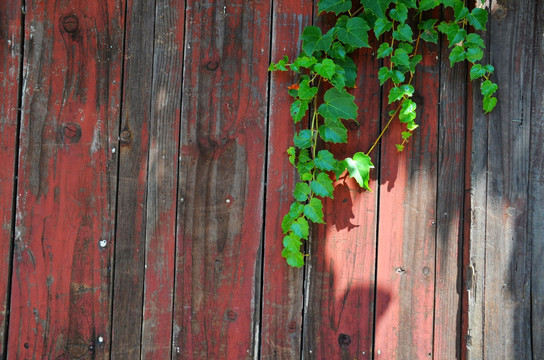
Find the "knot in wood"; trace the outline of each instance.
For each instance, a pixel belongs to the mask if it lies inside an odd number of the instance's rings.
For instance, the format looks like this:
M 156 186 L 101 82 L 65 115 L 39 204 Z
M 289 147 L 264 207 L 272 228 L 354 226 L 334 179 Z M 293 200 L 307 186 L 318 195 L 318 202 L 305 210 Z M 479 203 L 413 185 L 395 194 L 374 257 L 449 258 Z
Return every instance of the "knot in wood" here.
M 79 24 L 79 22 L 76 16 L 72 15 L 69 15 L 64 17 L 62 21 L 62 25 L 64 30 L 69 33 L 73 33 L 77 31 Z
M 219 67 L 219 63 L 216 61 L 209 61 L 206 65 L 206 69 L 209 71 L 214 71 Z
M 289 321 L 288 328 L 289 332 L 291 333 L 295 332 L 295 331 L 297 327 L 297 325 L 295 321 L 291 321 L 290 323 Z
M 81 138 L 82 133 L 80 125 L 75 123 L 65 123 L 61 125 L 60 138 L 60 140 L 64 143 L 71 143 L 73 144 L 78 142 Z
M 227 319 L 230 321 L 235 321 L 237 317 L 237 313 L 236 312 L 232 310 L 228 310 L 227 313 Z
M 341 347 L 346 347 L 350 345 L 351 343 L 351 338 L 349 335 L 345 334 L 340 334 L 338 338 L 338 342 Z
M 121 132 L 120 137 L 120 141 L 122 145 L 129 145 L 132 141 L 132 134 L 130 130 L 125 130 Z

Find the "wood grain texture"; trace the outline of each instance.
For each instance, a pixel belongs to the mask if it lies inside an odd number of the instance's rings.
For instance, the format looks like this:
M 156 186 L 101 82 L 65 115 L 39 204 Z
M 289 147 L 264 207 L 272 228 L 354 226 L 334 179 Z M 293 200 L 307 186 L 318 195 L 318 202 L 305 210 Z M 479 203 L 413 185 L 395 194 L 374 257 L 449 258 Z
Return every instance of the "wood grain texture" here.
M 378 242 L 377 286 L 392 294 L 388 298 L 378 293 L 376 300 L 376 312 L 385 314 L 376 322 L 375 359 L 427 359 L 433 351 L 433 320 L 434 310 L 436 193 L 437 189 L 437 153 L 439 82 L 439 47 L 433 44 L 421 43 L 423 60 L 416 70 L 413 84 L 415 89 L 414 100 L 417 105 L 418 117 L 416 121 L 420 126 L 415 132 L 404 152 L 398 153 L 394 144 L 400 142 L 400 124 L 396 119 L 382 142 Z
M 121 125 L 119 156 L 119 185 L 116 230 L 115 251 L 111 355 L 113 359 L 136 359 L 140 358 L 142 328 L 146 239 L 147 180 L 148 170 L 149 135 L 151 124 L 151 112 L 154 29 L 155 11 L 154 2 L 142 0 L 127 1 L 127 12 L 125 40 L 125 55 Z
M 0 307 L 0 359 L 6 359 L 5 348 L 7 336 L 8 303 L 9 295 L 9 280 L 11 260 L 11 251 L 14 214 L 13 209 L 14 203 L 15 163 L 17 152 L 17 129 L 20 83 L 19 79 L 22 59 L 22 22 L 21 5 L 18 1 L 6 2 L 0 3 L 0 81 L 2 85 L 0 89 L 0 143 L 0 196 Z
M 155 2 L 155 23 L 153 57 L 153 79 L 151 99 L 151 113 L 149 133 L 150 137 L 148 162 L 148 182 L 147 186 L 145 272 L 144 282 L 145 286 L 143 310 L 142 337 L 142 359 L 170 359 L 171 353 L 175 252 L 178 160 L 183 49 L 185 2 L 181 0 L 161 0 Z
M 464 289 L 462 283 L 464 207 L 465 189 L 465 152 L 467 68 L 465 63 L 457 64 L 452 68 L 448 57 L 451 49 L 447 45 L 447 40 L 444 36 L 441 41 L 440 64 L 440 81 L 438 156 L 437 210 L 436 225 L 436 261 L 434 333 L 434 359 L 461 359 L 461 296 Z
M 543 2 L 538 2 L 535 14 L 536 23 L 535 38 L 533 73 L 533 84 L 531 104 L 531 123 L 529 173 L 529 215 L 528 234 L 531 245 L 531 312 L 533 359 L 539 359 L 544 358 L 544 324 L 542 320 L 544 316 L 544 268 L 541 263 L 544 258 L 544 205 L 543 201 L 544 197 L 544 150 L 541 145 L 544 141 L 544 84 L 541 76 L 544 72 L 544 26 L 544 6 Z
M 270 1 L 224 1 L 204 2 L 191 0 L 187 2 L 186 27 L 179 183 L 179 208 L 174 330 L 175 359 L 222 358 L 242 359 L 257 357 L 261 278 L 261 250 L 263 211 L 265 146 L 266 142 L 267 88 L 270 34 Z
M 376 250 L 377 194 L 376 171 L 372 172 L 370 186 L 374 192 L 364 191 L 353 179 L 345 177 L 335 182 L 334 199 L 323 200 L 326 226 L 315 226 L 311 241 L 306 280 L 303 357 L 311 359 L 370 359 L 372 355 L 372 344 L 374 332 L 374 300 L 375 292 L 379 293 L 385 298 L 389 296 L 387 292 L 375 288 L 375 258 Z M 363 49 L 357 53 L 354 59 L 359 69 L 358 73 L 357 88 L 352 91 L 358 108 L 358 124 L 352 121 L 347 121 L 349 145 L 335 145 L 328 149 L 340 160 L 352 156 L 357 152 L 367 152 L 379 134 L 380 120 L 380 98 L 379 83 L 377 76 L 379 65 L 372 54 L 373 49 Z M 373 155 L 373 163 L 378 164 L 379 152 L 375 151 Z
M 287 92 L 287 87 L 296 82 L 297 78 L 288 72 L 272 72 L 270 78 L 269 118 L 268 131 L 268 164 L 267 175 L 265 233 L 263 268 L 262 331 L 261 359 L 297 359 L 300 355 L 302 343 L 303 270 L 290 267 L 281 255 L 283 236 L 281 225 L 283 217 L 289 210 L 292 200 L 292 193 L 296 179 L 296 171 L 288 161 L 286 150 L 293 142 L 294 129 L 290 113 L 291 98 Z M 293 40 L 299 37 L 303 28 L 311 23 L 313 5 L 311 1 L 289 0 L 273 1 L 273 14 L 271 58 L 275 63 L 286 54 L 291 59 L 296 57 L 300 51 L 300 43 L 293 47 Z
M 525 160 L 530 148 L 531 111 L 535 5 L 535 1 L 518 1 L 515 7 L 506 6 L 499 10 L 502 5 L 495 4 L 489 24 L 490 40 L 488 47 L 491 62 L 495 67 L 495 78 L 499 86 L 497 107 L 489 116 L 487 159 L 487 197 L 485 257 L 477 260 L 485 263 L 484 333 L 484 358 L 494 359 L 531 358 L 530 299 L 530 243 L 527 235 L 529 162 Z
M 26 7 L 24 51 L 24 88 L 22 100 L 22 122 L 20 138 L 19 180 L 17 192 L 17 210 L 8 353 L 7 358 L 64 358 L 97 359 L 108 358 L 109 323 L 111 246 L 99 247 L 102 238 L 112 244 L 115 201 L 116 154 L 111 152 L 117 141 L 122 36 L 123 8 L 122 3 L 110 1 L 82 1 L 60 2 L 30 2 Z

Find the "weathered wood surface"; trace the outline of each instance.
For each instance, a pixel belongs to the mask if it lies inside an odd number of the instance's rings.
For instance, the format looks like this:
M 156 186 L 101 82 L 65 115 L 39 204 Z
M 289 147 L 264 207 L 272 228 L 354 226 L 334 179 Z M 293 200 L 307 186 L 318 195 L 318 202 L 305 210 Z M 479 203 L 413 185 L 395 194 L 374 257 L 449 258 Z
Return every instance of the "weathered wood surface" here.
M 494 2 L 486 43 L 500 88 L 498 108 L 489 116 L 482 116 L 479 89 L 467 88 L 467 66 L 450 67 L 445 43 L 423 46 L 424 59 L 414 79 L 420 126 L 402 154 L 397 152 L 398 121 L 374 152 L 373 193 L 360 191 L 350 180 L 336 181 L 335 199 L 324 202 L 328 225 L 315 227 L 305 270 L 288 268 L 280 254 L 282 245 L 281 221 L 290 204 L 295 174 L 284 153 L 293 140 L 286 87 L 297 80 L 288 73 L 267 74 L 268 64 L 286 54 L 296 56 L 300 45 L 293 43 L 304 26 L 316 20 L 313 1 L 277 0 L 233 1 L 155 0 L 49 2 L 26 3 L 26 15 L 17 0 L 0 4 L 1 139 L 0 196 L 0 358 L 235 359 L 429 359 L 542 358 L 544 283 L 539 259 L 544 255 L 542 193 L 543 85 L 539 75 L 544 71 L 544 8 L 540 1 Z M 330 147 L 340 158 L 368 148 L 387 118 L 387 92 L 378 88 L 372 50 L 364 50 L 355 57 L 360 67 L 357 97 L 360 127 L 350 123 L 351 145 Z M 471 249 L 462 228 L 466 185 L 465 158 L 471 155 Z M 464 286 L 463 254 L 469 254 Z M 461 329 L 468 304 L 468 329 Z M 18 106 L 21 110 L 21 131 L 17 134 Z M 474 132 L 465 135 L 474 113 Z M 8 267 L 13 243 L 13 269 Z M 461 301 L 465 288 L 469 289 L 465 304 Z
M 27 4 L 24 26 L 24 61 L 20 144 L 19 177 L 17 193 L 17 208 L 12 280 L 8 358 L 107 358 L 109 353 L 111 256 L 115 203 L 116 154 L 111 151 L 116 147 L 118 132 L 119 89 L 121 69 L 121 46 L 123 38 L 123 5 L 113 1 L 83 1 L 59 2 L 47 1 Z M 108 242 L 108 246 L 99 246 L 102 239 Z
M 283 237 L 281 226 L 283 216 L 288 212 L 292 199 L 292 193 L 297 175 L 286 155 L 286 149 L 292 145 L 294 129 L 290 120 L 290 97 L 287 92 L 287 87 L 297 81 L 296 77 L 287 72 L 273 72 L 270 77 L 269 120 L 268 127 L 268 156 L 264 247 L 262 315 L 261 326 L 262 342 L 260 355 L 262 359 L 295 359 L 300 356 L 302 341 L 303 271 L 288 266 L 281 254 L 283 247 L 282 241 Z M 308 0 L 283 0 L 274 1 L 271 50 L 271 58 L 275 63 L 286 54 L 291 59 L 297 56 L 300 50 L 300 43 L 293 46 L 292 39 L 297 38 L 304 27 L 312 23 L 312 2 Z
M 0 99 L 3 99 L 0 103 L 0 162 L 0 360 L 5 358 L 5 348 L 7 336 L 7 324 L 9 304 L 9 283 L 11 271 L 11 252 L 14 214 L 13 209 L 15 178 L 15 164 L 17 153 L 17 130 L 22 52 L 21 3 L 15 2 L 0 2 Z
M 205 2 L 188 0 L 186 10 L 185 56 L 183 74 L 181 141 L 180 146 L 178 232 L 174 326 L 174 359 L 225 358 L 242 359 L 257 357 L 259 341 L 263 209 L 264 205 L 264 168 L 266 156 L 267 74 L 269 55 L 271 5 L 269 1 L 229 1 Z
M 472 308 L 469 314 L 470 359 L 490 359 L 535 358 L 531 347 L 543 340 L 531 337 L 531 240 L 528 229 L 528 214 L 534 194 L 529 192 L 529 156 L 532 146 L 541 146 L 531 142 L 531 131 L 542 119 L 532 118 L 533 82 L 534 41 L 536 1 L 518 1 L 516 7 L 494 3 L 490 20 L 487 45 L 490 62 L 496 69 L 495 77 L 499 87 L 497 108 L 488 116 L 482 116 L 480 98 L 475 88 L 474 131 L 480 135 L 473 140 L 474 166 L 472 173 L 472 205 L 478 212 L 473 219 L 471 241 L 471 260 L 476 280 L 472 280 Z M 532 238 L 535 243 L 541 242 L 542 235 Z

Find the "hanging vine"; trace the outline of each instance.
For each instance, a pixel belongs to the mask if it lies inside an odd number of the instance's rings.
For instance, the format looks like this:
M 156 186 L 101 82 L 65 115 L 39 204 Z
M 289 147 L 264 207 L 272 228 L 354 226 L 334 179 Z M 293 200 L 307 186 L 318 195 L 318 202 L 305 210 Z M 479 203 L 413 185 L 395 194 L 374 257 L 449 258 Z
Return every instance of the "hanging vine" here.
M 495 107 L 497 100 L 493 95 L 499 87 L 489 79 L 494 70 L 493 66 L 479 63 L 483 57 L 484 41 L 478 33 L 468 33 L 469 26 L 478 31 L 485 31 L 488 15 L 487 11 L 479 7 L 469 9 L 464 0 L 360 0 L 360 4 L 347 0 L 319 0 L 318 5 L 318 15 L 327 12 L 336 14 L 334 27 L 324 33 L 317 26 L 307 26 L 301 34 L 302 52 L 294 60 L 285 56 L 277 62 L 270 65 L 269 71 L 292 71 L 299 74 L 299 81 L 288 88 L 288 92 L 293 98 L 290 111 L 294 124 L 299 123 L 309 111 L 309 127 L 295 133 L 292 146 L 287 149 L 290 163 L 297 169 L 300 180 L 295 186 L 293 195 L 294 201 L 282 222 L 282 229 L 284 234 L 282 255 L 290 266 L 301 267 L 304 263 L 304 255 L 301 250 L 303 240 L 308 240 L 310 223 L 324 223 L 322 198 L 333 198 L 333 182 L 331 174 L 338 178 L 346 171 L 361 187 L 370 190 L 368 183 L 372 164 L 370 154 L 396 117 L 404 126 L 396 146 L 398 151 L 403 151 L 406 143 L 418 126 L 416 122 L 416 103 L 410 99 L 414 93 L 412 82 L 417 66 L 422 61 L 422 55 L 418 53 L 421 41 L 438 43 L 439 33 L 445 34 L 451 50 L 449 56 L 451 66 L 458 62 L 467 61 L 471 64 L 470 80 L 482 78 L 480 89 L 483 96 L 483 112 L 488 113 Z M 388 113 L 389 118 L 382 131 L 367 152 L 359 152 L 345 159 L 337 159 L 327 150 L 318 150 L 318 143 L 347 143 L 346 121 L 356 121 L 358 108 L 348 89 L 355 87 L 357 74 L 357 66 L 349 55 L 357 49 L 369 46 L 369 36 L 374 36 L 378 45 L 375 59 L 383 59 L 384 66 L 379 69 L 378 76 L 381 86 L 390 81 L 392 85 L 388 95 L 388 102 L 394 109 Z M 452 9 L 454 17 L 446 22 L 432 17 L 434 9 L 439 6 Z M 326 91 L 322 97 L 317 95 L 322 87 Z

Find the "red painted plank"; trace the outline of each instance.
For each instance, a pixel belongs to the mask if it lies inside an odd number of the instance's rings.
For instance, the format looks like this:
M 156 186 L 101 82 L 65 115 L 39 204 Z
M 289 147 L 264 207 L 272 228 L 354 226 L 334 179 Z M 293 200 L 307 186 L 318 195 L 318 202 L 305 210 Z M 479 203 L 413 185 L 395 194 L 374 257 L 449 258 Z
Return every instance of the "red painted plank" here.
M 151 123 L 151 98 L 153 63 L 153 44 L 155 13 L 154 2 L 143 0 L 132 0 L 127 2 L 127 15 L 125 35 L 125 59 L 123 79 L 123 92 L 119 157 L 119 185 L 116 230 L 113 301 L 112 336 L 111 354 L 113 359 L 140 359 L 141 343 L 142 330 L 146 241 L 146 208 L 147 203 L 148 171 L 149 140 Z
M 153 70 L 153 81 L 151 107 L 147 202 L 147 212 L 145 266 L 145 285 L 142 332 L 142 359 L 170 359 L 171 353 L 174 278 L 178 161 L 182 64 L 183 54 L 183 39 L 185 2 L 181 0 L 161 0 L 155 2 L 155 30 Z
M 375 270 L 377 205 L 377 187 L 375 171 L 369 184 L 374 192 L 363 191 L 353 179 L 342 179 L 335 182 L 334 200 L 324 200 L 324 210 L 327 226 L 315 226 L 311 242 L 309 263 L 307 267 L 307 302 L 304 321 L 304 357 L 320 359 L 371 359 L 374 321 Z M 359 108 L 358 125 L 354 122 L 347 122 L 348 128 L 349 145 L 330 146 L 330 150 L 340 160 L 360 151 L 367 152 L 379 134 L 380 120 L 380 89 L 377 77 L 379 62 L 375 60 L 372 48 L 359 51 L 354 59 L 359 68 L 357 89 L 351 91 L 356 97 L 356 102 Z M 372 153 L 374 163 L 377 164 L 379 152 Z M 390 296 L 381 289 L 377 289 L 383 298 Z
M 111 152 L 117 141 L 119 92 L 121 57 L 123 6 L 117 1 L 73 1 L 69 2 L 37 2 L 26 6 L 24 79 L 19 178 L 9 337 L 8 358 L 107 358 L 110 320 L 110 261 L 115 201 L 116 154 Z M 99 245 L 102 239 L 108 242 L 104 248 Z
M 5 1 L 0 3 L 0 81 L 2 85 L 0 89 L 0 140 L 0 191 L 0 296 L 0 360 L 5 358 L 4 350 L 7 332 L 7 327 L 9 288 L 8 290 L 11 259 L 10 255 L 13 213 L 15 166 L 17 126 L 20 65 L 22 52 L 21 3 Z
M 282 218 L 288 211 L 291 204 L 296 172 L 288 160 L 285 150 L 292 145 L 294 129 L 290 114 L 290 104 L 292 99 L 287 92 L 287 87 L 296 82 L 296 77 L 288 72 L 275 72 L 271 74 L 269 116 L 268 166 L 267 177 L 265 233 L 262 314 L 262 334 L 261 359 L 273 359 L 277 358 L 294 359 L 299 357 L 301 346 L 303 270 L 289 267 L 281 255 L 283 236 L 281 228 Z M 290 0 L 274 1 L 272 35 L 272 59 L 275 63 L 286 54 L 292 60 L 300 51 L 300 42 L 294 46 L 293 39 L 299 38 L 303 28 L 310 24 L 313 6 L 311 1 Z
M 435 251 L 435 219 L 437 168 L 437 131 L 439 75 L 438 46 L 423 43 L 421 51 L 423 58 L 422 64 L 417 68 L 413 84 L 416 90 L 414 99 L 418 106 L 418 117 L 416 121 L 420 126 L 402 153 L 398 153 L 394 144 L 399 142 L 401 128 L 396 120 L 382 142 L 378 254 L 377 279 L 377 286 L 389 292 L 390 297 L 384 297 L 378 292 L 376 302 L 376 312 L 385 314 L 376 323 L 375 359 L 425 359 L 432 355 L 433 343 L 433 322 Z
M 236 1 L 211 3 L 192 0 L 187 2 L 185 52 L 179 185 L 179 208 L 174 330 L 175 358 L 230 358 L 234 359 L 253 358 L 258 349 L 257 330 L 260 295 L 260 247 L 262 231 L 266 112 L 267 106 L 267 70 L 269 58 L 270 1 Z

